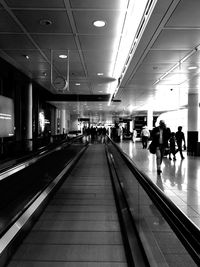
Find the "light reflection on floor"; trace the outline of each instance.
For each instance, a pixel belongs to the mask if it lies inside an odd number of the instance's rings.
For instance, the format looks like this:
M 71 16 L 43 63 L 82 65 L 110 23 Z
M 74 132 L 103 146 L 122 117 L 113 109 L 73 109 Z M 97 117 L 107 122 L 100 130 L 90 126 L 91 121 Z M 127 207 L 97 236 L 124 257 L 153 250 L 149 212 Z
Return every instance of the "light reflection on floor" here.
M 156 164 L 156 159 L 155 155 L 150 154 L 148 150 L 142 148 L 141 142 L 134 143 L 130 140 L 131 141 L 123 141 L 117 144 L 122 148 L 122 150 L 130 156 L 138 167 L 175 203 L 200 229 L 200 157 L 187 156 L 186 152 L 183 152 L 185 159 L 181 160 L 180 156 L 181 155 L 177 154 L 177 161 L 170 160 L 166 157 L 164 157 L 162 165 L 162 173 L 161 177 L 157 177 Z

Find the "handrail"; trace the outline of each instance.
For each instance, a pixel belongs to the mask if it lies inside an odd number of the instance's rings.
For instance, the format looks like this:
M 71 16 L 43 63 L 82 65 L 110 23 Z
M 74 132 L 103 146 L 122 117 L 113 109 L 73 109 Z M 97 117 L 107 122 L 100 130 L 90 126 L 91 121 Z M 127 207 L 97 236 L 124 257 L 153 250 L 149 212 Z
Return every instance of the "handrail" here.
M 83 137 L 81 136 L 79 136 L 65 142 L 62 139 L 61 143 L 57 144 L 52 144 L 52 147 L 44 148 L 39 151 L 31 153 L 31 155 L 28 155 L 23 158 L 20 159 L 23 161 L 18 162 L 10 167 L 0 170 L 0 180 L 2 180 L 11 175 L 33 164 L 42 158 L 58 150 L 62 149 L 63 146 L 69 146 L 74 142 L 79 139 Z
M 109 169 L 115 197 L 115 200 L 117 204 L 117 208 L 120 220 L 121 230 L 122 228 L 123 237 L 125 240 L 125 249 L 127 256 L 128 267 L 129 266 L 139 266 L 141 267 L 146 266 L 144 267 L 150 266 L 146 255 L 140 239 L 135 225 L 134 220 L 131 214 L 127 200 L 125 196 L 124 191 L 120 182 L 115 163 L 113 156 L 108 150 L 108 146 L 105 146 L 105 150 Z
M 27 204 L 15 217 L 9 225 L 7 225 L 7 229 L 1 233 L 0 240 L 0 262 L 2 267 L 6 263 L 11 255 L 11 250 L 13 253 L 13 249 L 19 242 L 24 235 L 24 233 L 28 231 L 31 227 L 36 219 L 36 214 L 40 214 L 43 209 L 44 208 L 53 192 L 58 188 L 59 184 L 61 184 L 64 176 L 71 170 L 87 148 L 87 142 L 79 153 L 67 163 L 62 171 L 56 176 L 54 180 L 50 182 L 41 189 Z
M 126 163 L 130 170 L 143 188 L 149 196 L 155 205 L 169 224 L 175 233 L 195 262 L 200 266 L 200 229 L 180 210 L 161 190 L 140 170 L 137 167 L 126 153 L 124 153 L 109 137 L 109 140 L 114 146 L 118 151 L 123 159 Z

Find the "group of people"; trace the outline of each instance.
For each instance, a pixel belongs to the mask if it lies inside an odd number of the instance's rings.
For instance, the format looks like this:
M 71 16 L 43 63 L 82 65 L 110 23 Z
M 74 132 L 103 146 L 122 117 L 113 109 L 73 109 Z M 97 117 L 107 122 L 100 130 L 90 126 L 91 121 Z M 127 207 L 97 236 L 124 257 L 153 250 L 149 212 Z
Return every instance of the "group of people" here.
M 152 144 L 155 148 L 156 159 L 157 167 L 157 174 L 161 174 L 162 170 L 161 169 L 161 165 L 163 157 L 167 148 L 169 148 L 169 159 L 172 160 L 171 154 L 173 156 L 173 160 L 176 160 L 176 154 L 179 150 L 181 158 L 182 159 L 184 159 L 183 153 L 182 151 L 186 149 L 186 143 L 184 134 L 182 131 L 182 126 L 179 126 L 177 132 L 171 132 L 170 128 L 168 128 L 163 120 L 161 120 L 158 127 L 155 127 L 152 131 L 151 136 L 152 140 Z
M 104 127 L 97 127 L 99 128 L 92 126 L 90 127 L 84 127 L 83 130 L 83 134 L 87 139 L 87 141 L 89 141 L 93 143 L 96 142 L 104 143 L 105 141 L 106 134 L 108 133 L 106 128 Z

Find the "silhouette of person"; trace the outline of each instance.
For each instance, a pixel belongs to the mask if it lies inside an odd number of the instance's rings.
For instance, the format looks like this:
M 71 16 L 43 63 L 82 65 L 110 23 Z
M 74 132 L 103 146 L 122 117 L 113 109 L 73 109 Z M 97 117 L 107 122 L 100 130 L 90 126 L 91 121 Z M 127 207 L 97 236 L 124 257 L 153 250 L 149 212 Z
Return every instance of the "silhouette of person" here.
M 179 125 L 178 130 L 175 135 L 178 148 L 175 153 L 177 153 L 179 150 L 181 158 L 181 159 L 185 159 L 184 158 L 182 151 L 182 143 L 184 143 L 184 149 L 186 149 L 186 143 L 184 133 L 182 131 L 182 126 L 180 126 Z
M 168 142 L 171 135 L 171 133 L 170 128 L 167 128 L 165 123 L 162 119 L 161 121 L 160 119 L 159 126 L 154 128 L 152 131 L 152 143 L 153 141 L 155 148 L 156 146 L 156 159 L 157 169 L 157 173 L 160 174 L 162 173 L 161 166 L 161 165 L 165 150 L 165 148 L 168 148 Z

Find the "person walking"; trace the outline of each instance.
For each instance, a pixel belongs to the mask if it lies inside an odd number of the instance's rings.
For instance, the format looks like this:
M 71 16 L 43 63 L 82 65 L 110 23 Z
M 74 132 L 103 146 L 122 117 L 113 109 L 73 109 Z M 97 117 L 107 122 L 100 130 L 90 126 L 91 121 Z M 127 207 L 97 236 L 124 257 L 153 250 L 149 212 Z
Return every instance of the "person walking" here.
M 135 143 L 137 135 L 137 133 L 136 129 L 133 129 L 132 139 L 133 143 Z
M 161 172 L 162 174 L 161 165 L 165 150 L 165 148 L 168 148 L 168 142 L 170 138 L 171 134 L 171 132 L 170 128 L 167 128 L 165 123 L 162 119 L 161 121 L 160 119 L 159 126 L 154 128 L 152 131 L 152 142 L 156 149 L 156 156 L 157 172 L 160 176 Z
M 169 150 L 169 159 L 172 160 L 171 155 L 172 153 L 173 157 L 173 160 L 176 160 L 175 152 L 176 150 L 176 141 L 175 132 L 173 132 L 172 131 L 171 136 L 169 140 L 170 147 Z
M 146 149 L 148 144 L 149 136 L 150 138 L 150 133 L 147 127 L 148 126 L 143 126 L 141 133 L 141 137 L 142 141 L 143 149 Z
M 178 148 L 177 149 L 175 152 L 176 154 L 179 150 L 181 158 L 181 159 L 185 159 L 184 158 L 182 151 L 182 144 L 184 148 L 185 151 L 186 147 L 186 143 L 184 133 L 182 131 L 182 126 L 178 126 L 178 130 L 175 135 Z M 184 146 L 183 144 L 184 142 Z

